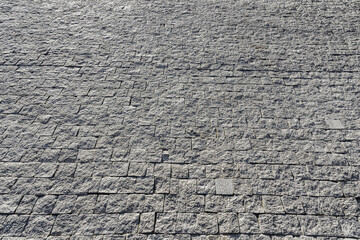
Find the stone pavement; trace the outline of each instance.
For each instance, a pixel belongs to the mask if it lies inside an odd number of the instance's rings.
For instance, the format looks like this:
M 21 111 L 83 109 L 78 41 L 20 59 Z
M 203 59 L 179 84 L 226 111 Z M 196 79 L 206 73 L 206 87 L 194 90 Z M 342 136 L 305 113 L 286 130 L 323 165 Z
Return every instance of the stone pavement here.
M 297 239 L 360 239 L 359 209 L 360 197 L 360 0 L 317 1 L 203 0 L 76 0 L 1 0 L 0 8 L 0 239 L 119 239 L 126 240 L 159 239 L 204 240 L 227 239 L 264 240 Z

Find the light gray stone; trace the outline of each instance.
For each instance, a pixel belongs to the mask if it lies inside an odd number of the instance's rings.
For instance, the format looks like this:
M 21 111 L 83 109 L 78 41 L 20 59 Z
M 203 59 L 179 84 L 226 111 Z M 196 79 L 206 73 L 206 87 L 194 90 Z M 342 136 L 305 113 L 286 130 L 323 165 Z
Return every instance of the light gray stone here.
M 232 195 L 234 193 L 233 180 L 231 179 L 215 179 L 216 194 L 223 195 Z
M 327 119 L 325 120 L 328 125 L 330 129 L 343 129 L 345 128 L 341 121 L 336 119 Z

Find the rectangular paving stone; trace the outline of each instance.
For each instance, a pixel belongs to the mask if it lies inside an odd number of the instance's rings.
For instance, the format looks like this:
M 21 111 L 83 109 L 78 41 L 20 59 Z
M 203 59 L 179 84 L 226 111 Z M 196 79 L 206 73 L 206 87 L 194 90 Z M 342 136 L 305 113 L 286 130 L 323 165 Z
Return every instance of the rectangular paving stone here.
M 341 121 L 336 119 L 327 119 L 325 120 L 328 125 L 330 129 L 345 129 L 345 128 Z

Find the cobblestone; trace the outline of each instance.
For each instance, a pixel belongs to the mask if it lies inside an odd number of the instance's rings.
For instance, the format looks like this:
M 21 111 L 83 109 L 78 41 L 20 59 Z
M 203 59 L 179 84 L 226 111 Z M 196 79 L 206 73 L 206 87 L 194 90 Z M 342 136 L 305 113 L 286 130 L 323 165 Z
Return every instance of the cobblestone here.
M 148 1 L 142 0 L 54 1 L 2 0 L 0 7 L 0 240 L 44 239 L 71 240 L 79 239 L 110 240 L 188 240 L 243 239 L 247 240 L 314 239 L 360 239 L 360 113 L 359 108 L 360 48 L 360 4 L 357 0 L 315 1 L 276 0 L 272 1 L 226 0 L 220 1 L 206 0 Z

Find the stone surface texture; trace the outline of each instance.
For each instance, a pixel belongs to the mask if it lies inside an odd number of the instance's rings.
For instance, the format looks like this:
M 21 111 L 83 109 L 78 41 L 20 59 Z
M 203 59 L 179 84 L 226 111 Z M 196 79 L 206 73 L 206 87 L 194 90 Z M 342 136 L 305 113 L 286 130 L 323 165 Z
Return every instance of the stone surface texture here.
M 0 8 L 0 240 L 45 239 L 144 240 L 170 239 L 193 240 L 232 239 L 258 240 L 360 239 L 360 27 L 360 0 L 273 0 L 95 0 L 1 0 Z

